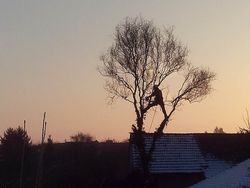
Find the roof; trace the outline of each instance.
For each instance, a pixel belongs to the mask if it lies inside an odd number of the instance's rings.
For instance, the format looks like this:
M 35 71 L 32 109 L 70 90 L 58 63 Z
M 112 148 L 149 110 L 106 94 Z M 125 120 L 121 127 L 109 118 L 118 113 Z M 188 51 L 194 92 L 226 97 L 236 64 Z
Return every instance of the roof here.
M 192 134 L 162 134 L 156 141 L 156 145 L 155 149 L 152 154 L 152 158 L 149 169 L 151 173 L 198 173 L 203 172 L 204 167 L 208 165 L 204 159 L 198 144 L 196 140 Z M 140 168 L 140 159 L 136 144 L 132 144 L 130 147 L 132 168 Z M 144 137 L 145 141 L 146 151 L 148 151 L 151 146 L 153 138 L 153 134 L 145 134 Z M 131 138 L 134 136 L 131 134 Z
M 225 187 L 229 188 L 246 187 L 249 187 L 250 185 L 250 178 L 249 174 L 250 170 L 249 171 L 250 165 L 250 159 L 246 160 L 247 161 L 242 162 L 234 167 L 227 170 L 211 178 L 206 179 L 192 186 L 191 188 L 212 188 L 210 187 L 217 188 Z
M 156 147 L 152 155 L 152 159 L 149 169 L 151 173 L 191 173 L 204 172 L 205 178 L 210 178 L 223 171 L 230 168 L 236 164 L 250 158 L 250 134 L 231 134 L 197 133 L 181 134 L 170 133 L 164 134 L 156 141 Z M 131 141 L 134 135 L 131 132 L 130 147 L 130 163 L 133 168 L 140 168 L 140 160 L 137 148 Z M 147 151 L 151 144 L 153 137 L 153 133 L 144 134 L 146 149 Z

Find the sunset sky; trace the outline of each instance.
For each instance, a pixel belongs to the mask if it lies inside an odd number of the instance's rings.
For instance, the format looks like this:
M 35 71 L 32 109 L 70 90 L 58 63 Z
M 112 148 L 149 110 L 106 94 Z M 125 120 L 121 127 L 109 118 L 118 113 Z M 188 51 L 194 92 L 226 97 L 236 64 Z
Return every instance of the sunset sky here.
M 115 26 L 128 16 L 130 17 L 141 16 L 153 21 L 159 27 L 175 26 L 175 35 L 190 49 L 189 61 L 196 66 L 207 67 L 218 75 L 213 84 L 214 90 L 202 103 L 188 104 L 178 109 L 165 132 L 212 132 L 215 126 L 222 127 L 225 132 L 236 132 L 238 126 L 244 126 L 243 118 L 246 108 L 250 108 L 250 0 L 209 0 L 205 1 L 197 0 L 184 1 L 176 0 L 169 1 L 163 0 L 108 0 L 104 1 L 90 0 L 45 0 L 41 1 L 25 0 L 1 0 L 0 5 L 0 135 L 9 127 L 16 127 L 23 124 L 23 120 L 27 120 L 27 130 L 34 143 L 39 142 L 43 112 L 46 111 L 48 124 L 47 134 L 51 134 L 54 141 L 63 141 L 78 132 L 90 133 L 99 140 L 110 138 L 120 140 L 128 138 L 128 134 L 135 119 L 134 111 L 131 105 L 120 100 L 111 106 L 107 104 L 107 94 L 103 87 L 104 81 L 97 71 L 97 66 L 101 64 L 99 57 L 112 45 Z M 160 112 L 156 113 L 156 123 Z M 145 130 L 149 129 L 148 123 Z M 148 121 L 152 119 L 150 115 Z

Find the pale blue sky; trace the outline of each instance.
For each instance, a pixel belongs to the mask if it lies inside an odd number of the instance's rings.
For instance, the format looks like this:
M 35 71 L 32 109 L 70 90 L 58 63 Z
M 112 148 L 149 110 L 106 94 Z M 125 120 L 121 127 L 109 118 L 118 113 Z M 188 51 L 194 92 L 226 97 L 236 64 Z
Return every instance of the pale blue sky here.
M 0 134 L 9 126 L 17 127 L 26 118 L 28 131 L 34 141 L 38 141 L 41 127 L 42 112 L 47 111 L 48 115 L 48 134 L 52 134 L 55 140 L 62 141 L 78 131 L 88 132 L 99 139 L 110 138 L 120 139 L 127 138 L 131 125 L 134 121 L 133 109 L 124 102 L 118 102 L 112 106 L 106 105 L 106 93 L 103 88 L 104 82 L 96 70 L 97 65 L 101 63 L 98 58 L 113 42 L 114 27 L 127 16 L 135 17 L 139 15 L 152 20 L 160 27 L 174 26 L 176 35 L 190 50 L 189 60 L 196 66 L 208 67 L 217 73 L 217 79 L 214 83 L 215 91 L 200 104 L 186 105 L 177 112 L 167 130 L 173 132 L 197 132 L 212 131 L 215 126 L 223 127 L 226 132 L 235 132 L 237 126 L 243 126 L 242 117 L 246 107 L 250 106 L 250 73 L 250 2 L 246 0 L 234 1 L 227 0 L 221 1 L 202 1 L 198 0 L 182 1 L 159 1 L 139 0 L 135 1 L 109 0 L 105 1 L 47 0 L 40 1 L 24 0 L 2 0 L 0 6 Z

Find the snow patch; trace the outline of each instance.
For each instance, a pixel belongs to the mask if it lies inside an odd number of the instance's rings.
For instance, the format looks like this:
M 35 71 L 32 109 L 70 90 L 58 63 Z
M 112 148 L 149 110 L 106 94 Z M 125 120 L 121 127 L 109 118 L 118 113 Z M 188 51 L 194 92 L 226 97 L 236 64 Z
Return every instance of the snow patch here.
M 222 172 L 216 176 L 209 178 L 196 184 L 190 187 L 193 188 L 225 188 L 223 187 L 230 188 L 234 188 L 249 187 L 250 185 L 250 159 L 246 160 L 233 167 L 223 172 Z

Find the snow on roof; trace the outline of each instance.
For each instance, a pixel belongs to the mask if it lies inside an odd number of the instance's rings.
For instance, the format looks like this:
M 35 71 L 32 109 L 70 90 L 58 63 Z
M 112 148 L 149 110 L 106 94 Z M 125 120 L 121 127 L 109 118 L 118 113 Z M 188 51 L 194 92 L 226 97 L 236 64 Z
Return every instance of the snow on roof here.
M 230 168 L 234 165 L 232 162 L 222 160 L 214 156 L 214 155 L 210 153 L 205 153 L 207 154 L 203 155 L 206 162 L 207 162 L 207 166 L 204 170 L 204 174 L 206 178 L 209 178 L 214 176 Z
M 207 164 L 203 157 L 198 144 L 197 144 L 196 140 L 192 134 L 163 134 L 157 139 L 156 144 L 155 150 L 153 151 L 152 158 L 149 169 L 151 173 L 198 173 L 203 172 Z M 136 146 L 132 143 L 131 148 L 130 146 L 131 161 L 133 168 L 140 168 L 140 160 L 139 153 Z M 151 146 L 153 138 L 153 134 L 145 134 L 144 136 L 146 148 L 147 152 Z M 133 137 L 133 134 L 130 135 Z
M 225 187 L 230 188 L 249 187 L 250 185 L 250 159 L 247 160 L 227 170 L 222 172 L 216 176 L 206 179 L 192 186 L 191 188 L 212 188 L 210 187 L 217 188 L 221 188 Z

